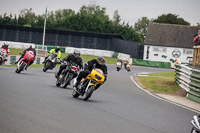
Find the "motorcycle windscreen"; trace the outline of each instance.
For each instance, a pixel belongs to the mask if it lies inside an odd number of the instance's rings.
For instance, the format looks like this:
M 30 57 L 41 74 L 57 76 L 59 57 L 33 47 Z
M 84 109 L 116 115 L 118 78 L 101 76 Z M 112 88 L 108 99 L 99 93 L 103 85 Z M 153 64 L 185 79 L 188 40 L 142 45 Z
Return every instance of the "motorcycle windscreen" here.
M 51 60 L 52 60 L 57 57 L 57 54 L 52 54 L 51 56 Z
M 33 52 L 31 51 L 27 51 L 24 57 L 25 59 L 29 61 L 33 60 L 34 56 Z

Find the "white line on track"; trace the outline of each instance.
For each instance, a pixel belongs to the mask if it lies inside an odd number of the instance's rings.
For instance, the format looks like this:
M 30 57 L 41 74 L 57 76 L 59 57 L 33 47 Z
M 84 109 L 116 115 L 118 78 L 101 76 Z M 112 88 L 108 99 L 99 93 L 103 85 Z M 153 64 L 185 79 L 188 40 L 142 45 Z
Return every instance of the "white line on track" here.
M 133 76 L 130 76 L 131 79 L 136 86 L 150 95 L 156 98 L 167 102 L 175 105 L 181 107 L 185 109 L 187 109 L 196 113 L 200 113 L 200 112 L 190 108 L 177 103 L 170 101 L 155 95 L 141 87 L 137 84 L 133 78 Z

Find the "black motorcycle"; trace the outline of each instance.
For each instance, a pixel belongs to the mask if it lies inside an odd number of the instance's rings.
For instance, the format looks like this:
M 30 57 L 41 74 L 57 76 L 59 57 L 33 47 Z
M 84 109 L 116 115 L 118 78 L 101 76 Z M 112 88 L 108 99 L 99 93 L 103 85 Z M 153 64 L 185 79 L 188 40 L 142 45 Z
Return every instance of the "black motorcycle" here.
M 200 114 L 197 118 L 197 116 L 193 116 L 193 120 L 191 122 L 192 126 L 193 124 L 193 129 L 192 127 L 191 133 L 200 133 Z
M 60 76 L 57 78 L 56 85 L 56 86 L 60 87 L 59 86 L 63 88 L 65 88 L 69 85 L 70 85 L 71 80 L 73 79 L 74 75 L 78 75 L 79 67 L 77 64 L 72 63 L 68 63 L 66 67 L 62 72 Z
M 45 62 L 44 61 L 44 66 L 43 70 L 45 73 L 48 69 L 52 69 L 51 70 L 56 66 L 57 62 L 57 53 L 55 53 L 50 55 L 49 55 Z

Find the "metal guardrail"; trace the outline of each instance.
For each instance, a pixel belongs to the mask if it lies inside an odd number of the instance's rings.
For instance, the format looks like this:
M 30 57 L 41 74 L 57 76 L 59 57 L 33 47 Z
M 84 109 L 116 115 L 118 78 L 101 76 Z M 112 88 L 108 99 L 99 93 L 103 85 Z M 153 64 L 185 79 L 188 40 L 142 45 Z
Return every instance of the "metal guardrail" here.
M 185 96 L 192 100 L 196 102 L 200 103 L 200 70 L 190 68 L 190 67 L 183 65 L 177 64 L 176 67 L 175 71 L 176 73 L 175 77 L 176 81 L 180 87 L 187 91 L 187 96 Z

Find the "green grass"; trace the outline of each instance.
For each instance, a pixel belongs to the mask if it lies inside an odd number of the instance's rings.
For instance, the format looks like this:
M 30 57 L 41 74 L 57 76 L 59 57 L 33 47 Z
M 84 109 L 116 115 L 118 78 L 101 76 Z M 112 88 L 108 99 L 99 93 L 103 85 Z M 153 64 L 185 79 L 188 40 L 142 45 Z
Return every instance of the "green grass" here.
M 83 60 L 83 62 L 86 62 L 93 59 L 95 59 L 99 56 L 85 55 L 81 55 L 81 57 Z M 107 64 L 116 64 L 117 60 L 117 58 L 107 57 L 105 57 L 106 63 Z M 11 48 L 10 51 L 10 55 L 19 55 L 19 53 L 23 52 L 23 49 L 17 49 Z M 62 59 L 66 57 L 66 56 L 70 54 L 68 53 L 62 53 L 61 58 Z
M 25 50 L 21 49 L 10 48 L 10 55 L 20 55 L 18 54 L 23 52 Z
M 36 68 L 43 67 L 43 64 L 33 64 L 28 68 Z M 16 67 L 16 65 L 3 65 L 1 66 L 12 67 Z
M 142 83 L 143 87 L 154 92 L 160 92 L 169 93 L 173 93 L 177 92 L 180 88 L 175 81 L 175 72 L 167 72 L 163 73 L 155 73 L 145 74 L 150 76 L 146 77 L 143 77 L 139 76 L 137 77 L 141 85 Z

